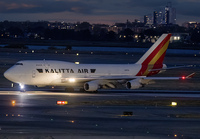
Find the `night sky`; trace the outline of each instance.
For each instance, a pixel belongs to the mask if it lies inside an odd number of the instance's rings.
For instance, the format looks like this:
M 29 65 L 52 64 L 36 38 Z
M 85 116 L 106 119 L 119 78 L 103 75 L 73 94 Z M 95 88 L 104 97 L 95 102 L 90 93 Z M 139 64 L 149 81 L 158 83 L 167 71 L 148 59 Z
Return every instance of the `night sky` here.
M 169 0 L 0 0 L 0 21 L 8 20 L 11 21 L 27 21 L 25 20 L 34 21 L 42 20 L 49 21 L 60 21 L 71 22 L 73 23 L 78 21 L 82 22 L 87 21 L 91 23 L 100 23 L 113 24 L 117 22 L 126 22 L 126 20 L 133 21 L 136 19 L 143 21 L 143 16 L 145 15 L 152 14 L 154 10 L 158 11 L 162 8 L 166 6 Z M 195 21 L 200 22 L 200 0 L 172 0 L 172 7 L 176 8 L 177 18 L 177 23 L 181 25 L 184 21 Z

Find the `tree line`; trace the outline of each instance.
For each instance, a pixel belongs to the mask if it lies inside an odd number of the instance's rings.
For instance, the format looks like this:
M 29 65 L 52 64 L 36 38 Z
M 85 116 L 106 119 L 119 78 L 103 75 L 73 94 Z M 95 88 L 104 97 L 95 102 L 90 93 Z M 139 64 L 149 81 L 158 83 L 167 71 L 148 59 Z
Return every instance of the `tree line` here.
M 49 22 L 21 22 L 23 23 L 17 22 L 11 22 L 5 21 L 7 22 L 0 22 L 0 38 L 19 38 L 34 39 L 57 40 L 69 40 L 92 41 L 128 41 L 126 42 L 132 41 L 143 42 L 141 41 L 145 39 L 145 37 L 155 36 L 159 36 L 163 34 L 164 33 L 188 33 L 189 35 L 189 41 L 192 42 L 196 43 L 200 43 L 200 30 L 199 28 L 193 29 L 187 29 L 183 27 L 176 25 L 158 26 L 144 29 L 138 33 L 138 32 L 133 31 L 133 28 L 142 27 L 144 27 L 144 25 L 134 23 L 130 23 L 127 27 L 127 24 L 120 24 L 120 25 L 122 29 L 117 31 L 117 33 L 113 31 L 109 31 L 108 29 L 108 25 L 92 25 L 87 22 L 78 23 L 73 25 L 75 27 L 68 29 L 62 29 L 58 27 L 62 25 L 58 24 L 57 27 L 53 28 L 49 26 Z M 136 38 L 133 36 L 135 35 L 139 36 Z

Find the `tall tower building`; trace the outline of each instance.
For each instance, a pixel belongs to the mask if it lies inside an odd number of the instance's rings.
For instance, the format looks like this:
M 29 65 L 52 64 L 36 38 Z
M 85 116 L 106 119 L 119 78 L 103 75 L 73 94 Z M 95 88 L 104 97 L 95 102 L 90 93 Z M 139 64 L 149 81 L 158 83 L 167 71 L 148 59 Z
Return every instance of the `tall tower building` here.
M 158 11 L 160 12 L 154 11 L 153 13 L 153 17 L 151 13 L 151 15 L 145 15 L 144 18 L 144 23 L 147 24 L 155 24 L 153 25 L 160 24 L 176 24 L 176 9 L 172 7 L 172 5 L 170 1 L 168 4 L 167 2 L 167 6 L 166 6 L 160 10 Z
M 175 24 L 176 24 L 176 9 L 175 8 L 171 8 L 170 11 L 170 23 Z
M 164 17 L 163 16 L 163 11 L 159 11 L 158 14 L 157 23 L 159 24 L 163 24 Z
M 158 13 L 159 12 L 155 11 L 153 13 L 153 23 L 154 25 L 158 24 Z
M 152 24 L 152 15 L 145 15 L 144 18 L 144 23 L 147 24 Z
M 165 13 L 164 11 L 165 15 L 164 13 L 164 21 L 165 19 L 164 23 L 166 24 L 169 24 L 170 22 L 169 21 L 170 15 L 170 11 L 168 6 L 165 7 Z
M 173 6 L 172 5 L 170 1 L 165 8 L 164 13 L 164 23 L 167 24 L 176 24 L 176 9 L 171 7 Z
M 146 15 L 144 15 L 144 24 L 147 24 L 148 20 L 148 16 Z

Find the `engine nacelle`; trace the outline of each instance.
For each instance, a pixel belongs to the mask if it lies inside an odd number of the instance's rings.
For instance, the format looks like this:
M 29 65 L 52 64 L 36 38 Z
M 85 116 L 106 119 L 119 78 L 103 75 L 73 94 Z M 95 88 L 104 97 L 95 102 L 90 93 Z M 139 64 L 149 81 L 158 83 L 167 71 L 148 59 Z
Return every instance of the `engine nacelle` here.
M 140 80 L 135 79 L 135 80 L 128 81 L 126 84 L 126 88 L 129 89 L 137 89 L 143 86 L 142 85 L 139 81 Z
M 99 86 L 96 82 L 86 82 L 84 85 L 84 90 L 87 91 L 97 91 L 97 90 Z

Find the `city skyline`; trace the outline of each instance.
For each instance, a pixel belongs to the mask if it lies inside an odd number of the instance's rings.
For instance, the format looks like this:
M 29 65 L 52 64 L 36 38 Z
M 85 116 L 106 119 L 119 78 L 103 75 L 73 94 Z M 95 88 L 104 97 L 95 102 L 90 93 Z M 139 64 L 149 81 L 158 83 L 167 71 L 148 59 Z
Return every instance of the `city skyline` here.
M 81 22 L 86 21 L 91 23 L 112 24 L 119 22 L 126 22 L 126 20 L 133 21 L 136 19 L 143 21 L 144 15 L 151 13 L 154 11 L 166 6 L 169 0 L 165 0 L 161 1 L 155 0 L 148 1 L 148 0 L 135 1 L 129 0 L 108 0 L 110 1 L 102 0 L 39 0 L 41 1 L 35 0 L 28 1 L 26 0 L 0 0 L 0 21 L 8 20 L 11 21 L 39 21 L 37 20 L 54 21 L 76 22 L 80 21 Z M 200 22 L 199 15 L 200 11 L 199 7 L 200 1 L 196 0 L 175 0 L 171 3 L 176 9 L 176 15 L 177 19 L 176 23 L 180 25 L 187 21 L 195 21 Z

